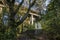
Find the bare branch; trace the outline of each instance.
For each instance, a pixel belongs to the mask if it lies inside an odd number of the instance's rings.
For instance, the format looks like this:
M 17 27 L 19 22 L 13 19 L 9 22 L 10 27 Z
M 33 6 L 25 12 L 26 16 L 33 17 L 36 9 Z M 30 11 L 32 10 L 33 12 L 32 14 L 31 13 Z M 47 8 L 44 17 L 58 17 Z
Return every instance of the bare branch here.
M 33 1 L 33 2 L 28 5 L 31 7 L 35 4 L 36 0 Z
M 3 4 L 6 5 L 6 0 L 2 0 Z
M 29 13 L 30 10 L 33 5 L 35 4 L 36 0 L 34 0 L 29 6 L 29 7 L 26 13 L 21 19 L 20 21 L 16 23 L 17 26 L 23 23 L 26 18 L 28 17 Z
M 20 21 L 16 23 L 17 26 L 23 23 L 24 21 L 28 16 L 30 9 L 31 8 L 29 8 L 26 14 L 22 17 Z
M 23 2 L 19 3 L 19 4 L 15 11 L 15 13 L 17 13 L 19 9 L 22 5 L 24 1 L 24 0 L 21 1 Z

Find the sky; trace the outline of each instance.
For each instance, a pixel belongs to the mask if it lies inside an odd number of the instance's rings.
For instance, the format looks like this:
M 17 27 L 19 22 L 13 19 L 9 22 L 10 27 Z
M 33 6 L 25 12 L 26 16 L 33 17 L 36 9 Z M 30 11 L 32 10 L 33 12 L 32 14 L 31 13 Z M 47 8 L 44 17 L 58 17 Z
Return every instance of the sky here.
M 51 0 L 47 0 L 42 4 L 44 5 L 43 8 L 46 12 L 47 7 L 49 4 Z
M 47 6 L 50 2 L 52 0 L 46 0 L 45 5 Z M 20 3 L 22 0 L 15 0 Z
M 23 0 L 16 0 L 16 2 L 21 2 Z
M 44 8 L 42 9 L 46 10 L 46 8 L 50 2 L 52 0 L 46 0 L 43 5 L 44 5 Z M 29 4 L 25 4 L 27 3 L 26 1 L 23 5 L 26 7 L 28 7 Z M 22 0 L 16 0 L 17 4 L 19 4 Z M 35 10 L 37 8 L 38 7 L 33 7 L 31 8 Z M 27 0 L 24 0 L 25 1 Z
M 15 4 L 18 5 L 19 5 L 19 3 L 23 0 L 15 0 Z
M 48 6 L 48 4 L 49 4 L 51 0 L 46 0 L 45 5 Z

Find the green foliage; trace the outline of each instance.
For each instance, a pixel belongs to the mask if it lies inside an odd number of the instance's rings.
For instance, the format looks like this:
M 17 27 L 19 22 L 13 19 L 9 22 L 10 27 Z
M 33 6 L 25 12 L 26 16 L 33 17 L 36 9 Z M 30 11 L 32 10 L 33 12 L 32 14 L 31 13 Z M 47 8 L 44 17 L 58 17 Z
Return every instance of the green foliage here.
M 54 39 L 59 40 L 60 40 L 60 30 L 59 32 L 60 28 L 60 0 L 51 0 L 51 2 L 48 6 L 48 9 L 46 15 L 45 14 L 42 20 L 42 25 L 44 30 L 45 29 L 47 31 L 48 37 L 50 40 L 53 40 L 51 39 L 56 40 Z

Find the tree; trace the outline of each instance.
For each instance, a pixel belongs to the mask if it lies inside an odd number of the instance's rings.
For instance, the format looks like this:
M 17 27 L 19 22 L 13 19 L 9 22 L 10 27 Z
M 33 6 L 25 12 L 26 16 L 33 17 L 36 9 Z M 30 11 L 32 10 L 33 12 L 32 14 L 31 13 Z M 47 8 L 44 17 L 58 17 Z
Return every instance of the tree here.
M 59 22 L 60 18 L 59 19 L 60 15 L 60 3 L 59 5 L 60 1 L 60 0 L 51 0 L 51 2 L 48 6 L 47 12 L 45 16 L 44 14 L 44 20 L 43 18 L 44 22 L 44 26 L 43 24 L 45 30 L 47 31 L 48 37 L 50 40 L 60 40 L 60 35 L 59 37 L 60 33 L 59 31 L 60 29 L 60 20 Z
M 33 0 L 33 2 L 30 2 L 31 0 L 29 0 L 29 6 L 27 11 L 23 17 L 21 17 L 21 19 L 18 21 L 17 22 L 15 21 L 15 16 L 16 16 L 16 14 L 17 14 L 24 1 L 24 0 L 22 0 L 16 8 L 14 8 L 15 7 L 15 0 L 2 0 L 5 6 L 5 8 L 3 9 L 4 11 L 3 11 L 3 14 L 8 6 L 8 13 L 9 15 L 8 16 L 9 16 L 9 19 L 8 19 L 9 23 L 8 23 L 8 28 L 4 28 L 3 32 L 4 31 L 4 33 L 3 34 L 5 34 L 4 38 L 6 36 L 7 37 L 7 40 L 9 40 L 9 37 L 12 40 L 16 39 L 16 29 L 19 25 L 22 24 L 24 21 L 28 17 L 29 14 L 29 12 L 32 6 L 35 4 L 36 0 Z M 2 39 L 2 40 L 5 40 L 5 39 Z M 8 30 L 10 30 L 9 32 Z M 5 32 L 6 30 L 7 32 Z M 4 25 L 4 24 L 1 24 Z M 5 26 L 2 26 L 5 27 Z M 7 35 L 7 36 L 6 35 Z M 14 38 L 13 37 L 14 37 Z M 13 38 L 13 39 L 12 39 Z

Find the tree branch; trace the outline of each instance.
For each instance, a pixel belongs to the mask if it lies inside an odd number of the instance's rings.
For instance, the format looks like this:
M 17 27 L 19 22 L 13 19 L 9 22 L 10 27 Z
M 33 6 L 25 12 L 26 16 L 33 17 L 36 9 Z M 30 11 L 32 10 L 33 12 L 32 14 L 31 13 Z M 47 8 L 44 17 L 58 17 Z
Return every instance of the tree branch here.
M 23 23 L 26 18 L 28 17 L 29 13 L 30 10 L 33 5 L 35 4 L 36 0 L 34 0 L 29 6 L 28 10 L 24 16 L 22 17 L 20 21 L 16 23 L 16 27 L 17 26 Z
M 19 3 L 19 4 L 15 11 L 15 13 L 17 13 L 19 9 L 22 5 L 24 1 L 24 0 L 21 1 L 23 2 Z
M 15 16 L 19 9 L 22 5 L 24 1 L 24 0 L 21 1 L 23 2 L 19 3 L 19 4 L 15 11 L 14 10 L 14 6 L 15 0 L 3 0 L 5 4 L 7 4 L 9 7 L 10 13 L 12 10 L 13 16 Z

